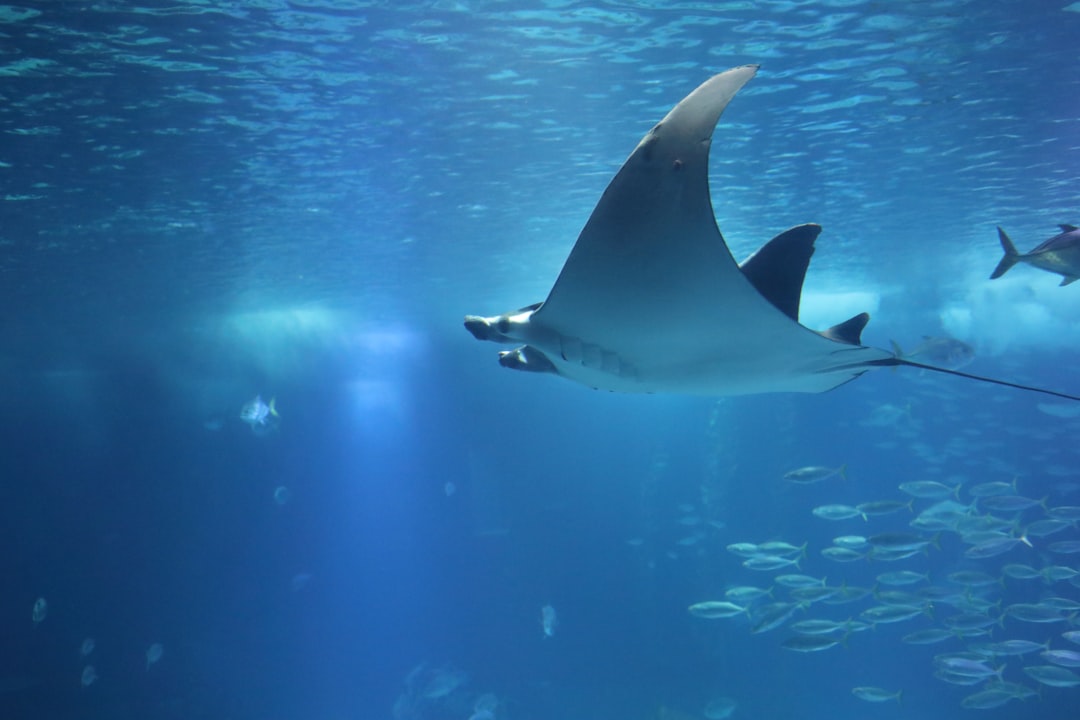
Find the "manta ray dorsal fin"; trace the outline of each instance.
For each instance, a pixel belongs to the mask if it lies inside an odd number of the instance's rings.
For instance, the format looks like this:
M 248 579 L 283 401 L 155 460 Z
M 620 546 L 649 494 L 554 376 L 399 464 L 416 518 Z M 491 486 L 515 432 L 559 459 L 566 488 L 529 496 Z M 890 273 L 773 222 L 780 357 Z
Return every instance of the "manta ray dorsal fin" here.
M 802 288 L 810 259 L 814 251 L 814 243 L 822 228 L 815 224 L 803 224 L 782 232 L 764 245 L 741 264 L 740 269 L 758 292 L 793 320 L 798 321 Z
M 863 312 L 820 333 L 825 337 L 849 345 L 861 346 L 861 333 L 869 322 L 870 317 L 868 313 Z M 896 356 L 900 355 L 899 346 L 893 343 Z

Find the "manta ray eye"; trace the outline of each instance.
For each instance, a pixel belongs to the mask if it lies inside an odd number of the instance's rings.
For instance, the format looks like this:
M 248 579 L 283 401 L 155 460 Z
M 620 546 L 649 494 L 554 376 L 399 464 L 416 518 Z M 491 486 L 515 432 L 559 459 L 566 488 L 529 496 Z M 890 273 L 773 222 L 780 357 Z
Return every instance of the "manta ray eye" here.
M 509 320 L 505 318 L 500 318 L 496 324 L 496 328 L 500 333 L 505 334 L 509 332 L 510 326 Z
M 673 171 L 679 171 L 683 168 L 683 163 L 681 159 L 674 159 L 672 166 Z

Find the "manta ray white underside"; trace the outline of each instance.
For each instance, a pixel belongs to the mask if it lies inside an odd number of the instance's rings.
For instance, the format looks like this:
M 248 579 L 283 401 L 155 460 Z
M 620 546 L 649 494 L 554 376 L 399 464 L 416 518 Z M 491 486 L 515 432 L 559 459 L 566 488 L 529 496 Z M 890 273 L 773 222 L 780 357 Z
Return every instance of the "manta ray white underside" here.
M 476 338 L 521 346 L 500 354 L 500 363 L 511 368 L 556 374 L 594 388 L 631 393 L 671 393 L 724 396 L 772 392 L 821 392 L 843 384 L 873 368 L 891 365 L 921 365 L 897 357 L 891 352 L 862 345 L 859 336 L 869 317 L 862 314 L 820 333 L 798 323 L 799 300 L 818 225 L 796 226 L 770 241 L 740 266 L 733 258 L 717 226 L 710 197 L 707 166 L 712 135 L 721 114 L 739 89 L 755 75 L 758 66 L 746 65 L 713 76 L 688 95 L 644 137 L 605 190 L 545 301 L 493 317 L 466 316 L 465 326 Z M 1012 383 L 949 372 L 1008 385 Z

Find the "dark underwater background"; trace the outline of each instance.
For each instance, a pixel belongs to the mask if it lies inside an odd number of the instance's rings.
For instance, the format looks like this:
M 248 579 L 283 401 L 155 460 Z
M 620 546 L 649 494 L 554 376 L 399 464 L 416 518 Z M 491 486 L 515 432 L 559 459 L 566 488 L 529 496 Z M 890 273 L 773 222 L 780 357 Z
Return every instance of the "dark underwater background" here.
M 738 260 L 787 227 L 810 221 L 824 226 L 806 282 L 802 322 L 817 329 L 869 310 L 866 344 L 916 348 L 925 336 L 956 338 L 976 349 L 967 371 L 1079 395 L 1080 289 L 1027 265 L 989 282 L 1000 255 L 998 224 L 1026 251 L 1076 221 L 1080 161 L 1080 3 L 1012 0 L 675 2 L 274 0 L 48 1 L 0 7 L 0 718 L 479 720 L 766 718 L 1075 718 L 1080 689 L 1039 684 L 1023 667 L 1048 664 L 1035 655 L 994 659 L 989 666 L 1039 695 L 980 710 L 961 707 L 974 688 L 935 678 L 934 656 L 980 643 L 1026 638 L 1068 651 L 1080 589 L 1068 580 L 1008 578 L 1007 563 L 1080 570 L 1080 555 L 1051 551 L 1050 544 L 1080 539 L 1076 522 L 987 559 L 972 559 L 955 532 L 906 561 L 835 563 L 820 554 L 837 535 L 903 532 L 932 499 L 884 516 L 831 522 L 810 514 L 816 505 L 907 499 L 899 483 L 931 479 L 958 488 L 955 501 L 1008 522 L 1012 535 L 1080 504 L 1077 403 L 908 369 L 877 371 L 826 394 L 709 398 L 615 395 L 498 366 L 495 345 L 477 343 L 460 325 L 464 314 L 493 315 L 543 299 L 604 186 L 649 127 L 710 74 L 750 62 L 762 69 L 729 106 L 713 138 L 710 179 L 718 224 Z M 922 646 L 901 640 L 910 631 L 940 626 L 957 611 L 935 601 L 916 618 L 855 633 L 822 653 L 791 652 L 786 627 L 753 634 L 751 616 L 705 621 L 686 610 L 739 584 L 784 589 L 725 549 L 728 544 L 776 540 L 808 546 L 797 570 L 832 586 L 875 588 L 877 574 L 904 568 L 926 574 L 922 587 L 949 587 L 951 573 L 978 570 L 997 582 L 957 593 L 987 600 L 991 634 Z M 1042 502 L 1022 511 L 990 513 L 967 488 L 1015 479 L 1015 495 Z M 877 601 L 872 595 L 854 604 L 797 608 L 792 620 L 854 618 Z M 1053 600 L 1067 608 L 1057 622 L 1021 623 L 1005 608 Z M 846 477 L 800 486 L 782 476 L 803 465 L 846 466 Z M 265 426 L 244 423 L 240 410 L 255 398 L 275 406 Z M 871 706 L 851 692 L 869 685 L 903 696 Z M 549 637 L 540 623 L 545 605 L 558 615 Z

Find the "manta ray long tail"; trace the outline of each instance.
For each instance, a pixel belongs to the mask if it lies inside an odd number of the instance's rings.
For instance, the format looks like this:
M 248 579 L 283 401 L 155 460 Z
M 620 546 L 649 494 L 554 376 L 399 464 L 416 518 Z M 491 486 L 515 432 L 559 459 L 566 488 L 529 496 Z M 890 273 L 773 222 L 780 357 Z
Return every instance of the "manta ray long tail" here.
M 867 362 L 867 365 L 882 367 L 897 366 L 911 367 L 960 377 L 982 382 L 1043 394 L 1074 401 L 1080 401 L 1080 396 L 1073 395 L 1048 389 L 1025 385 L 1008 381 L 925 364 L 905 359 L 895 357 Z

